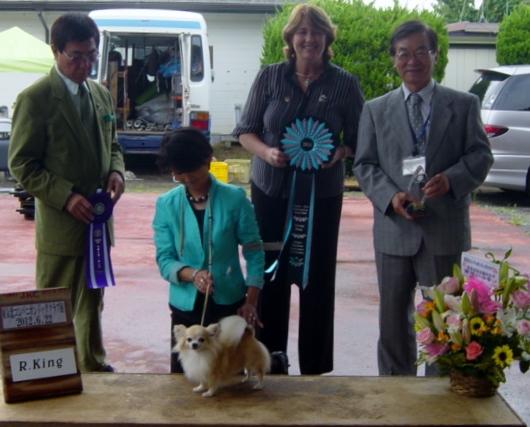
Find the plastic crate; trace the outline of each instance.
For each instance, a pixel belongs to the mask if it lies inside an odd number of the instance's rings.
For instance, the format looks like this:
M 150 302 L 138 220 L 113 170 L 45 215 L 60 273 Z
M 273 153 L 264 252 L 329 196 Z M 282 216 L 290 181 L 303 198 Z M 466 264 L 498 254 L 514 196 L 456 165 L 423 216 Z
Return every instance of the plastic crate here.
M 234 181 L 245 184 L 249 183 L 250 179 L 251 160 L 247 159 L 226 159 L 225 161 L 228 166 L 228 182 L 232 182 Z
M 210 167 L 210 172 L 220 181 L 226 183 L 228 182 L 228 164 L 224 162 L 211 162 Z

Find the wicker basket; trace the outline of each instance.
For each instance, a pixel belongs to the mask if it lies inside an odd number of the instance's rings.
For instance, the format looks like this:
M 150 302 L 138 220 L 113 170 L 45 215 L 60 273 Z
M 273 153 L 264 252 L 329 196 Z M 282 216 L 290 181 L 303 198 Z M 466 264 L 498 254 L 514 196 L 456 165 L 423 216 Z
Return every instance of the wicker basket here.
M 492 396 L 496 393 L 498 386 L 494 385 L 489 378 L 479 378 L 458 373 L 454 371 L 450 373 L 450 386 L 452 391 L 459 394 L 471 397 L 488 397 Z

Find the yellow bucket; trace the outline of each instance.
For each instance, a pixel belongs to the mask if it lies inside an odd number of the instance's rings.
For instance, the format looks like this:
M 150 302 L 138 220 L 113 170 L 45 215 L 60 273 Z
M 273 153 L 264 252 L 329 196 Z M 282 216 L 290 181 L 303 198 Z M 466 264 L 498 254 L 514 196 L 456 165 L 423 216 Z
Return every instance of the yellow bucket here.
M 211 162 L 210 167 L 210 171 L 218 180 L 223 182 L 226 183 L 228 182 L 228 164 L 224 162 Z

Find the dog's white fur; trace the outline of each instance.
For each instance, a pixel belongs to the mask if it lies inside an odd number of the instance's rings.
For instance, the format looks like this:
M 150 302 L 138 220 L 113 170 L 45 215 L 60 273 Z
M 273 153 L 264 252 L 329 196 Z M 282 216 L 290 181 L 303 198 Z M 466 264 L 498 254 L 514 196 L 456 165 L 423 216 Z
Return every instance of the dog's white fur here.
M 203 392 L 204 397 L 214 396 L 218 388 L 229 379 L 245 369 L 246 375 L 243 381 L 249 381 L 252 373 L 257 374 L 258 382 L 253 389 L 263 389 L 264 374 L 270 370 L 270 356 L 265 346 L 255 338 L 254 328 L 247 324 L 246 320 L 239 315 L 222 318 L 219 323 L 212 324 L 207 327 L 196 325 L 187 328 L 183 325 L 175 325 L 173 332 L 177 342 L 173 350 L 178 353 L 185 375 L 190 381 L 200 383 L 192 391 L 197 392 Z

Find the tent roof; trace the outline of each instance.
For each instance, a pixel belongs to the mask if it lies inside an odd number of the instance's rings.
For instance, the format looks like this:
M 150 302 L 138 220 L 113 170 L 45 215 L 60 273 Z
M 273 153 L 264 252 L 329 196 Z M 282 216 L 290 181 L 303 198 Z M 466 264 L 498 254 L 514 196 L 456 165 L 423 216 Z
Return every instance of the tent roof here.
M 54 58 L 50 46 L 37 38 L 16 27 L 0 32 L 0 72 L 18 72 L 41 73 L 48 73 L 54 62 Z

